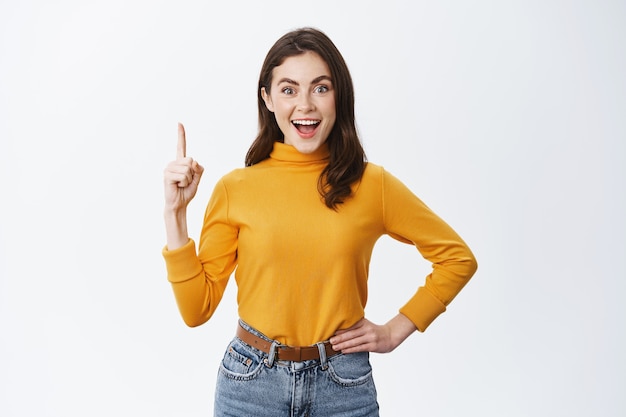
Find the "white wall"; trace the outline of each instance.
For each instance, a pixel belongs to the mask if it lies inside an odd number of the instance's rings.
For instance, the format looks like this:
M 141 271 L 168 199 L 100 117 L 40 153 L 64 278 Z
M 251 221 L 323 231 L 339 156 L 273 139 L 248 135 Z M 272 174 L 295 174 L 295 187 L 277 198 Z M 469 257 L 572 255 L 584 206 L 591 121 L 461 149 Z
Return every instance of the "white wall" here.
M 273 42 L 286 31 L 306 24 L 321 28 L 336 42 L 351 68 L 356 88 L 359 129 L 370 160 L 383 165 L 404 181 L 467 240 L 481 264 L 475 278 L 425 334 L 417 334 L 393 353 L 372 356 L 383 415 L 460 416 L 624 416 L 626 376 L 624 329 L 626 129 L 626 4 L 618 1 L 321 1 L 313 2 L 89 1 L 7 1 L 0 3 L 0 412 L 4 416 L 211 416 L 214 381 L 220 357 L 236 326 L 234 284 L 215 317 L 201 328 L 187 329 L 179 318 L 160 253 L 165 241 L 162 218 L 162 169 L 175 154 L 177 121 L 187 126 L 188 152 L 207 167 L 199 194 L 190 208 L 190 232 L 197 239 L 204 205 L 216 179 L 241 163 L 256 130 L 255 86 L 262 59 Z M 381 322 L 391 317 L 421 282 L 429 267 L 411 248 L 383 238 L 372 261 L 369 318 Z

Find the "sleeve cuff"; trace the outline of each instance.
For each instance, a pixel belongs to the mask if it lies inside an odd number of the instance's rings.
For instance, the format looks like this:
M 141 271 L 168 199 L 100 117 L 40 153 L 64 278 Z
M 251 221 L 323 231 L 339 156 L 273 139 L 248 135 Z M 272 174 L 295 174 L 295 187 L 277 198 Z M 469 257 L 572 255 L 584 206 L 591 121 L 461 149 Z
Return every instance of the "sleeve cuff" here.
M 167 246 L 163 248 L 162 252 L 166 265 L 168 280 L 173 283 L 182 282 L 189 280 L 193 278 L 202 272 L 202 266 L 197 257 L 195 242 L 190 238 L 185 245 L 179 248 L 172 250 L 168 250 Z
M 424 332 L 429 325 L 441 314 L 446 311 L 446 306 L 429 291 L 424 287 L 420 287 L 416 293 L 400 310 L 400 312 L 412 321 L 420 332 Z

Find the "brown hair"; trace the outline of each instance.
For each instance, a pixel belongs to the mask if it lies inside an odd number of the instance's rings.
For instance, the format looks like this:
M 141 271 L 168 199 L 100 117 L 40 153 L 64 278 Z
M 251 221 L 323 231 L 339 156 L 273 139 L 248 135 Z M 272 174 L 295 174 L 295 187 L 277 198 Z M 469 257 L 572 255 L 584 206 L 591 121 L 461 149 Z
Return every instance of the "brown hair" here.
M 327 140 L 330 153 L 329 162 L 322 172 L 318 180 L 318 189 L 327 207 L 334 209 L 352 194 L 351 185 L 360 180 L 365 169 L 366 157 L 356 130 L 354 108 L 354 88 L 348 68 L 342 56 L 332 41 L 321 31 L 311 28 L 302 28 L 290 32 L 281 37 L 268 52 L 261 70 L 258 85 L 258 99 L 259 133 L 246 154 L 245 166 L 252 166 L 269 157 L 275 141 L 284 142 L 284 136 L 277 124 L 274 114 L 267 109 L 261 93 L 263 87 L 269 95 L 272 79 L 273 69 L 283 63 L 286 58 L 302 54 L 308 51 L 315 52 L 325 61 L 329 68 L 335 94 L 336 120 Z

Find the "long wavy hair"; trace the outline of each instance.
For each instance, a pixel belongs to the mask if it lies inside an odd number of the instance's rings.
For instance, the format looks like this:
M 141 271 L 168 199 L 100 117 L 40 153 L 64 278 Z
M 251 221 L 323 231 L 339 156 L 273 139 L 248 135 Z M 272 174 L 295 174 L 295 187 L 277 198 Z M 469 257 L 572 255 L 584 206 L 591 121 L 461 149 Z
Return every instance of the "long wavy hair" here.
M 259 130 L 256 138 L 246 154 L 245 165 L 251 166 L 268 158 L 276 141 L 284 142 L 284 136 L 277 123 L 274 114 L 267 109 L 261 93 L 263 87 L 269 95 L 274 68 L 281 65 L 286 58 L 299 55 L 309 51 L 315 52 L 325 61 L 329 68 L 335 94 L 336 120 L 327 140 L 330 154 L 329 162 L 320 175 L 318 182 L 318 190 L 328 208 L 335 209 L 352 194 L 351 185 L 361 179 L 366 165 L 366 157 L 355 126 L 354 91 L 351 75 L 341 54 L 332 41 L 322 32 L 313 28 L 302 28 L 290 32 L 281 37 L 268 52 L 261 70 L 258 85 L 258 106 Z

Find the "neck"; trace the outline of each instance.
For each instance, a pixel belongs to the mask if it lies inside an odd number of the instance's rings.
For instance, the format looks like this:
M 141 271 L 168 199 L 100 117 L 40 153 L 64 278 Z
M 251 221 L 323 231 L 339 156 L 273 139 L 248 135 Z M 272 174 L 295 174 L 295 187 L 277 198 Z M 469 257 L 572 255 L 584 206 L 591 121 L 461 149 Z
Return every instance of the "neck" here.
M 309 153 L 301 153 L 293 146 L 279 142 L 275 142 L 271 153 L 270 158 L 277 160 L 295 162 L 327 162 L 329 157 L 329 150 L 327 144 L 324 144 L 313 152 Z

